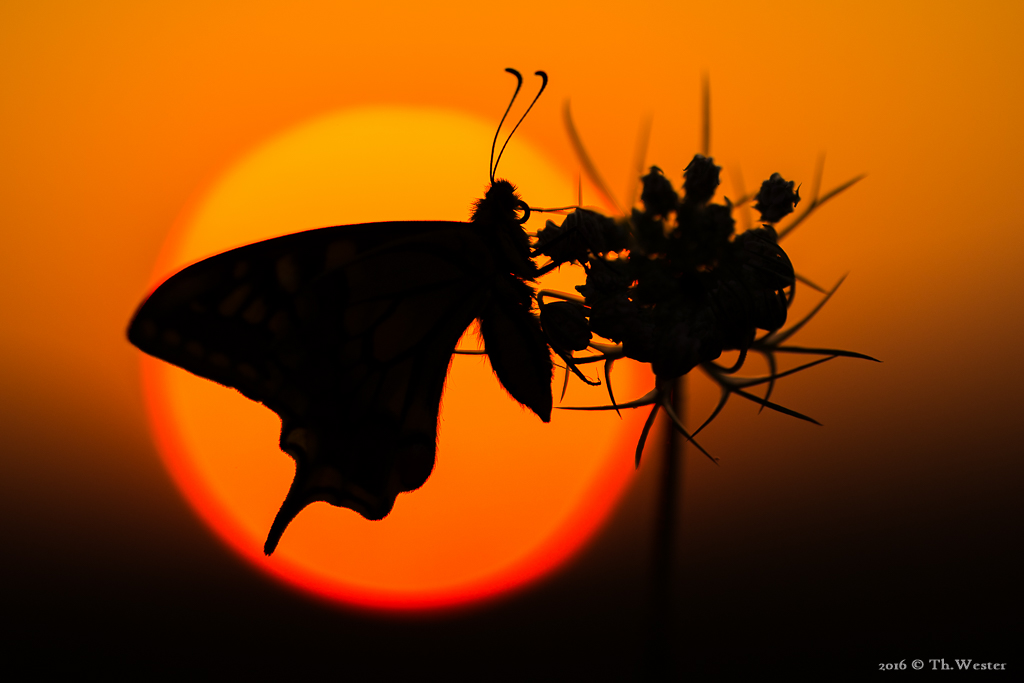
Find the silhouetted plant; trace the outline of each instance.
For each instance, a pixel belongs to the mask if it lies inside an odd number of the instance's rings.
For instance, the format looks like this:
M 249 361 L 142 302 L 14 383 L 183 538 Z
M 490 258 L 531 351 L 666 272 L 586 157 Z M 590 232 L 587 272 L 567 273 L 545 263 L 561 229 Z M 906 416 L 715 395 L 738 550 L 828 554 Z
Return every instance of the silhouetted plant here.
M 640 208 L 632 208 L 628 216 L 613 218 L 578 207 L 559 224 L 549 221 L 536 237 L 532 254 L 550 258 L 541 273 L 565 264 L 578 264 L 586 272 L 586 283 L 576 287 L 578 294 L 541 290 L 537 294 L 541 323 L 550 346 L 565 364 L 562 398 L 571 372 L 588 384 L 599 384 L 585 375 L 580 366 L 603 361 L 610 405 L 567 407 L 573 410 L 616 410 L 652 406 L 634 451 L 637 468 L 658 410 L 664 409 L 674 427 L 667 432 L 653 557 L 651 646 L 647 673 L 658 678 L 670 673 L 669 648 L 672 555 L 681 449 L 675 434 L 681 434 L 706 456 L 718 462 L 693 438 L 718 416 L 733 394 L 786 415 L 818 424 L 814 419 L 770 400 L 776 381 L 840 356 L 876 360 L 860 353 L 830 348 L 809 348 L 788 344 L 788 340 L 818 313 L 843 281 L 826 291 L 797 274 L 780 241 L 824 203 L 861 179 L 861 175 L 820 196 L 821 164 L 818 169 L 810 199 L 803 211 L 781 230 L 775 227 L 801 203 L 799 188 L 776 172 L 761 184 L 758 193 L 735 202 L 713 203 L 722 171 L 709 155 L 709 104 L 705 82 L 703 154 L 696 154 L 685 169 L 681 196 L 657 166 L 651 166 L 641 180 Z M 685 395 L 684 376 L 697 367 L 720 388 L 720 400 L 708 418 L 691 435 L 682 424 Z M 650 364 L 655 376 L 655 387 L 641 399 L 617 403 L 611 383 L 612 364 L 623 357 Z M 810 313 L 784 330 L 798 280 L 825 295 Z M 601 193 L 615 203 L 583 147 L 566 106 L 566 124 L 581 162 Z M 733 209 L 752 200 L 761 224 L 737 234 Z M 738 376 L 751 351 L 765 357 L 769 374 L 755 377 Z M 787 370 L 779 370 L 779 354 L 809 355 L 820 357 Z M 727 367 L 717 362 L 725 351 L 738 351 L 738 359 Z M 750 392 L 764 385 L 763 397 Z
M 837 349 L 793 346 L 785 343 L 821 309 L 843 280 L 826 292 L 798 274 L 779 241 L 823 203 L 862 178 L 858 176 L 821 197 L 816 190 L 804 212 L 780 232 L 774 225 L 801 203 L 798 188 L 775 172 L 754 197 L 721 204 L 711 202 L 719 183 L 719 168 L 710 157 L 698 153 L 685 169 L 681 197 L 656 165 L 642 179 L 641 205 L 625 218 L 613 218 L 578 207 L 559 225 L 550 220 L 537 236 L 533 253 L 552 259 L 542 271 L 569 263 L 583 267 L 587 281 L 576 288 L 578 294 L 542 290 L 537 293 L 541 323 L 552 348 L 565 363 L 566 381 L 570 372 L 589 384 L 597 384 L 583 373 L 579 366 L 603 360 L 607 377 L 616 359 L 627 358 L 650 364 L 656 378 L 654 389 L 641 399 L 618 404 L 608 378 L 610 405 L 562 408 L 576 410 L 612 410 L 651 406 L 650 415 L 638 442 L 635 457 L 638 466 L 647 435 L 658 411 L 664 408 L 678 430 L 704 454 L 711 457 L 685 429 L 670 402 L 670 382 L 698 367 L 722 389 L 719 405 L 694 435 L 712 421 L 733 394 L 789 416 L 813 422 L 813 418 L 770 401 L 775 381 L 839 356 L 876 360 L 864 354 Z M 784 330 L 798 278 L 826 296 L 805 318 Z M 759 226 L 737 233 L 732 209 L 752 199 L 761 219 Z M 771 372 L 763 377 L 737 377 L 751 350 L 765 357 Z M 823 357 L 782 372 L 778 368 L 778 354 L 818 355 Z M 739 351 L 738 361 L 727 367 L 716 362 L 725 351 Z M 762 397 L 747 390 L 758 385 L 768 386 Z M 594 341 L 595 335 L 613 343 Z M 595 353 L 575 355 L 588 349 Z

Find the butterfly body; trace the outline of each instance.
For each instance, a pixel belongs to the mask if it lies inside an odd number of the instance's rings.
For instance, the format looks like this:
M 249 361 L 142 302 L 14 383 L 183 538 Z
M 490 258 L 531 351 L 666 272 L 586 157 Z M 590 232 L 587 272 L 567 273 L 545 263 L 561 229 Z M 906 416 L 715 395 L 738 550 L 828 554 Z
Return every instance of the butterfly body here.
M 128 339 L 143 351 L 206 378 L 234 388 L 282 417 L 281 448 L 296 460 L 296 476 L 271 530 L 264 550 L 272 552 L 287 524 L 307 505 L 318 500 L 353 509 L 371 520 L 388 515 L 399 493 L 420 487 L 434 466 L 439 407 L 451 358 L 460 336 L 477 319 L 492 366 L 508 393 L 548 422 L 551 409 L 551 359 L 543 334 L 531 309 L 534 267 L 522 224 L 529 210 L 508 181 L 496 180 L 476 207 L 471 222 L 415 221 L 336 226 L 287 235 L 228 251 L 191 265 L 162 283 L 140 307 L 129 327 Z

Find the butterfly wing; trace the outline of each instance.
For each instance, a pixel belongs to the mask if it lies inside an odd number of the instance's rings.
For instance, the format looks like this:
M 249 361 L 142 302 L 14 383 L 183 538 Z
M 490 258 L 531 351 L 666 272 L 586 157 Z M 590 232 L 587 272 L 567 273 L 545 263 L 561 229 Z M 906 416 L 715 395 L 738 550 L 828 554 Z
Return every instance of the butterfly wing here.
M 370 519 L 382 519 L 391 509 L 398 493 L 421 487 L 434 466 L 439 405 L 453 348 L 473 319 L 501 307 L 498 284 L 502 280 L 488 247 L 468 222 L 394 222 L 332 227 L 284 236 L 229 251 L 189 266 L 160 285 L 139 309 L 128 330 L 129 340 L 143 351 L 209 379 L 231 387 L 274 410 L 282 419 L 281 447 L 296 460 L 296 477 L 269 534 L 265 550 L 271 553 L 288 523 L 305 506 L 318 500 L 353 509 Z M 524 331 L 522 343 L 537 345 L 525 310 L 508 313 Z M 525 372 L 542 380 L 543 370 Z M 526 354 L 548 354 L 543 346 Z

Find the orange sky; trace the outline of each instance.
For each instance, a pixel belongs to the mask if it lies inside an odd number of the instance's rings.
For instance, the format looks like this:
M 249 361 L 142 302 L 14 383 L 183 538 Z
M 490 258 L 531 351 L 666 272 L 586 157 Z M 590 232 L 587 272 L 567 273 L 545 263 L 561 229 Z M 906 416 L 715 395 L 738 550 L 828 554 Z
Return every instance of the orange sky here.
M 933 645 L 925 656 L 950 657 L 967 622 L 1005 634 L 1002 605 L 1020 605 L 1018 593 L 1005 595 L 1017 570 L 1006 546 L 1020 536 L 1021 447 L 1014 420 L 1019 407 L 1022 221 L 1015 202 L 1023 175 L 1024 57 L 1018 35 L 1024 12 L 1017 3 L 816 3 L 550 3 L 405 4 L 389 14 L 369 3 L 8 3 L 0 9 L 1 288 L 0 391 L 5 446 L 0 475 L 8 566 L 26 615 L 60 604 L 71 628 L 100 601 L 122 617 L 190 603 L 193 595 L 225 596 L 227 603 L 324 622 L 349 635 L 390 633 L 406 642 L 441 642 L 442 634 L 461 634 L 495 657 L 502 651 L 489 635 L 519 642 L 526 659 L 548 641 L 506 625 L 541 621 L 554 633 L 590 634 L 597 670 L 619 667 L 609 640 L 634 648 L 647 549 L 652 471 L 644 472 L 609 527 L 576 563 L 534 591 L 470 616 L 427 626 L 358 621 L 266 583 L 216 545 L 172 490 L 149 439 L 140 398 L 137 353 L 123 338 L 169 227 L 206 183 L 242 154 L 291 125 L 346 106 L 378 104 L 442 106 L 494 120 L 509 88 L 505 66 L 551 74 L 551 87 L 519 133 L 571 171 L 577 166 L 560 120 L 562 101 L 571 98 L 577 125 L 613 188 L 626 187 L 637 127 L 648 113 L 655 119 L 648 159 L 676 180 L 698 145 L 699 76 L 708 70 L 712 89 L 712 154 L 723 167 L 727 194 L 738 170 L 749 190 L 774 171 L 809 185 L 818 153 L 827 152 L 826 188 L 864 171 L 869 176 L 784 242 L 799 272 L 825 284 L 852 273 L 800 342 L 851 348 L 882 358 L 884 365 L 837 361 L 779 386 L 777 399 L 822 421 L 822 428 L 732 405 L 701 442 L 723 460 L 721 468 L 691 457 L 687 464 L 681 545 L 689 614 L 734 643 L 749 642 L 786 605 L 795 624 L 822 619 L 847 643 L 856 625 L 881 623 L 878 639 L 863 635 L 867 667 L 889 646 Z M 389 184 L 442 183 L 429 170 L 396 162 Z M 244 631 L 213 598 L 203 600 L 213 622 Z M 714 399 L 699 385 L 694 388 L 695 410 Z M 773 632 L 823 638 L 796 625 Z

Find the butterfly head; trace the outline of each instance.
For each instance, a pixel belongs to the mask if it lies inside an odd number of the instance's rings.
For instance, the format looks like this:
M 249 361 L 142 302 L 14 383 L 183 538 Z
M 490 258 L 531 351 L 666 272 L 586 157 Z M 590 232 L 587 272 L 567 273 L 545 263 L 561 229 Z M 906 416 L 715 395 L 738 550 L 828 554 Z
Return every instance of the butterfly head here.
M 530 218 L 530 206 L 521 198 L 513 184 L 506 180 L 500 179 L 493 182 L 485 194 L 484 198 L 475 202 L 471 220 L 474 224 L 485 225 L 520 226 Z

